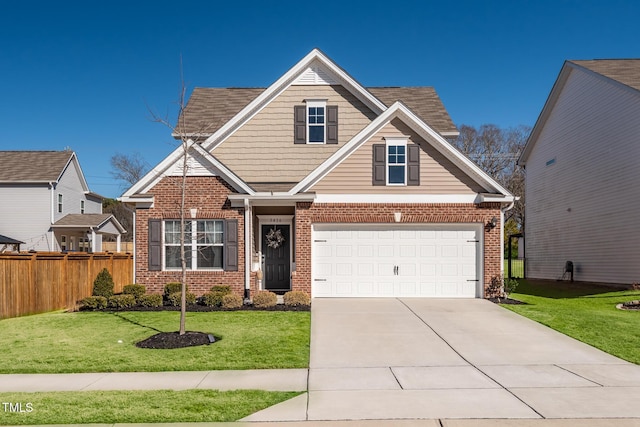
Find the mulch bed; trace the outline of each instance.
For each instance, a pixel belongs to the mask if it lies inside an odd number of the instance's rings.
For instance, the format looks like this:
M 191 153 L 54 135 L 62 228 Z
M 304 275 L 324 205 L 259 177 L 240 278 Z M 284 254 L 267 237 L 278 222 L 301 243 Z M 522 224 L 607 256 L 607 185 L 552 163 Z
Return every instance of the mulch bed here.
M 261 308 L 255 307 L 252 305 L 243 305 L 242 307 L 235 309 L 226 309 L 219 307 L 211 307 L 198 304 L 194 304 L 190 305 L 187 305 L 186 312 L 208 312 L 231 311 L 306 311 L 310 311 L 310 306 L 288 306 L 283 304 L 279 304 L 273 307 Z M 120 309 L 110 308 L 95 310 L 92 311 L 112 312 L 125 311 L 180 311 L 180 307 L 165 305 L 160 307 L 144 307 L 138 306 Z
M 138 348 L 160 349 L 172 349 L 196 346 L 207 345 L 211 344 L 220 340 L 220 338 L 214 336 L 203 332 L 198 332 L 188 331 L 181 335 L 177 332 L 161 332 L 135 344 Z
M 508 298 L 489 298 L 488 300 L 492 302 L 497 304 L 516 305 L 524 305 L 528 303 Z
M 624 302 L 626 303 L 619 304 L 616 306 L 618 309 L 627 310 L 635 310 L 640 311 L 640 300 L 633 300 L 635 301 Z

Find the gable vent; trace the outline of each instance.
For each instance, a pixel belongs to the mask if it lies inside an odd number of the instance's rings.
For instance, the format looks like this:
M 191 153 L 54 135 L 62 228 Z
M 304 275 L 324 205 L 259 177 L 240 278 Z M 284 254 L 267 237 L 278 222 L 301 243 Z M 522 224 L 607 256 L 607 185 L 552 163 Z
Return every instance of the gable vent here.
M 317 66 L 311 66 L 304 71 L 293 83 L 295 85 L 328 85 L 339 84 L 336 80 L 331 74 L 321 67 Z

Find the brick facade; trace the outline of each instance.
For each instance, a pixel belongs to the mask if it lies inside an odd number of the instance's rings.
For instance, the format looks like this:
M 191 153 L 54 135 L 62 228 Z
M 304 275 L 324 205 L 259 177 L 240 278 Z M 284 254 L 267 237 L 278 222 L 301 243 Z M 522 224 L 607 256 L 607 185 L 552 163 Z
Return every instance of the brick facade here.
M 198 208 L 195 219 L 238 219 L 238 271 L 188 271 L 187 280 L 189 291 L 199 295 L 209 290 L 213 285 L 230 285 L 235 293 L 243 296 L 244 290 L 244 208 L 231 208 L 227 195 L 235 191 L 220 177 L 188 177 L 185 208 L 185 219 L 191 219 L 190 209 Z M 145 285 L 149 293 L 162 293 L 166 282 L 181 282 L 181 271 L 148 271 L 148 219 L 180 219 L 181 177 L 165 177 L 150 190 L 154 195 L 154 207 L 150 209 L 136 209 L 136 282 Z
M 383 223 L 394 224 L 394 212 L 402 212 L 401 223 L 477 223 L 485 225 L 494 217 L 500 218 L 500 203 L 471 204 L 389 204 L 357 203 L 320 203 L 300 202 L 296 205 L 294 221 L 296 270 L 292 274 L 292 289 L 311 293 L 311 228 L 313 223 Z M 198 208 L 196 219 L 236 219 L 238 223 L 238 271 L 188 271 L 187 278 L 189 289 L 198 296 L 206 292 L 214 285 L 230 285 L 236 294 L 244 295 L 244 254 L 244 208 L 231 208 L 227 195 L 235 191 L 219 177 L 188 177 L 187 182 L 186 218 L 191 219 L 190 209 Z M 149 292 L 162 293 L 165 283 L 181 281 L 181 271 L 148 271 L 148 219 L 180 219 L 181 177 L 166 177 L 153 187 L 154 207 L 150 209 L 137 209 L 136 214 L 136 282 L 146 286 Z M 483 280 L 486 290 L 492 278 L 499 275 L 502 258 L 500 236 L 500 223 L 495 229 L 484 227 Z M 251 273 L 251 293 L 256 291 L 256 274 Z
M 402 212 L 401 223 L 479 223 L 485 225 L 494 217 L 500 218 L 500 203 L 470 204 L 384 204 L 362 203 L 317 203 L 301 202 L 296 205 L 295 221 L 296 243 L 296 271 L 293 276 L 292 289 L 311 293 L 311 228 L 314 223 L 394 223 L 394 212 Z M 494 229 L 484 228 L 484 278 L 485 294 L 492 277 L 499 276 L 502 257 L 500 236 L 500 223 Z

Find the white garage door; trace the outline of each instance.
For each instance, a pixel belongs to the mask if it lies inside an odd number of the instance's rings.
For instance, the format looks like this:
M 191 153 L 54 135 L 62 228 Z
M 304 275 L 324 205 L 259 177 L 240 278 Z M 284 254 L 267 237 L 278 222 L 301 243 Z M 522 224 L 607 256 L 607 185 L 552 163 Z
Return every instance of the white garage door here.
M 313 226 L 312 263 L 312 296 L 320 297 L 481 297 L 479 280 L 481 268 L 481 245 L 482 229 L 480 225 L 467 224 L 461 225 L 389 225 L 317 224 Z

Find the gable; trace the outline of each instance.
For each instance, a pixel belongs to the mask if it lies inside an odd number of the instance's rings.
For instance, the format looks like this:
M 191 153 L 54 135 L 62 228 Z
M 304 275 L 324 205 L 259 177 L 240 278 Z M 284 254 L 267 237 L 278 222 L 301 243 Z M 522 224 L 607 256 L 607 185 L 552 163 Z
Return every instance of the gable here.
M 292 85 L 280 94 L 212 151 L 218 159 L 235 172 L 241 179 L 250 184 L 257 182 L 298 182 L 350 140 L 377 116 L 349 91 L 340 85 Z M 338 144 L 294 144 L 294 106 L 304 104 L 305 99 L 326 99 L 327 105 L 338 106 Z
M 315 184 L 309 190 L 320 194 L 324 193 L 329 194 L 351 193 L 356 194 L 423 194 L 446 195 L 460 194 L 471 195 L 485 191 L 478 184 L 424 139 L 399 119 L 395 118 L 383 127 L 348 157 Z M 373 149 L 373 144 L 385 144 L 385 138 L 392 137 L 408 137 L 407 144 L 415 144 L 419 146 L 420 160 L 420 186 L 379 186 L 373 185 L 372 177 Z

